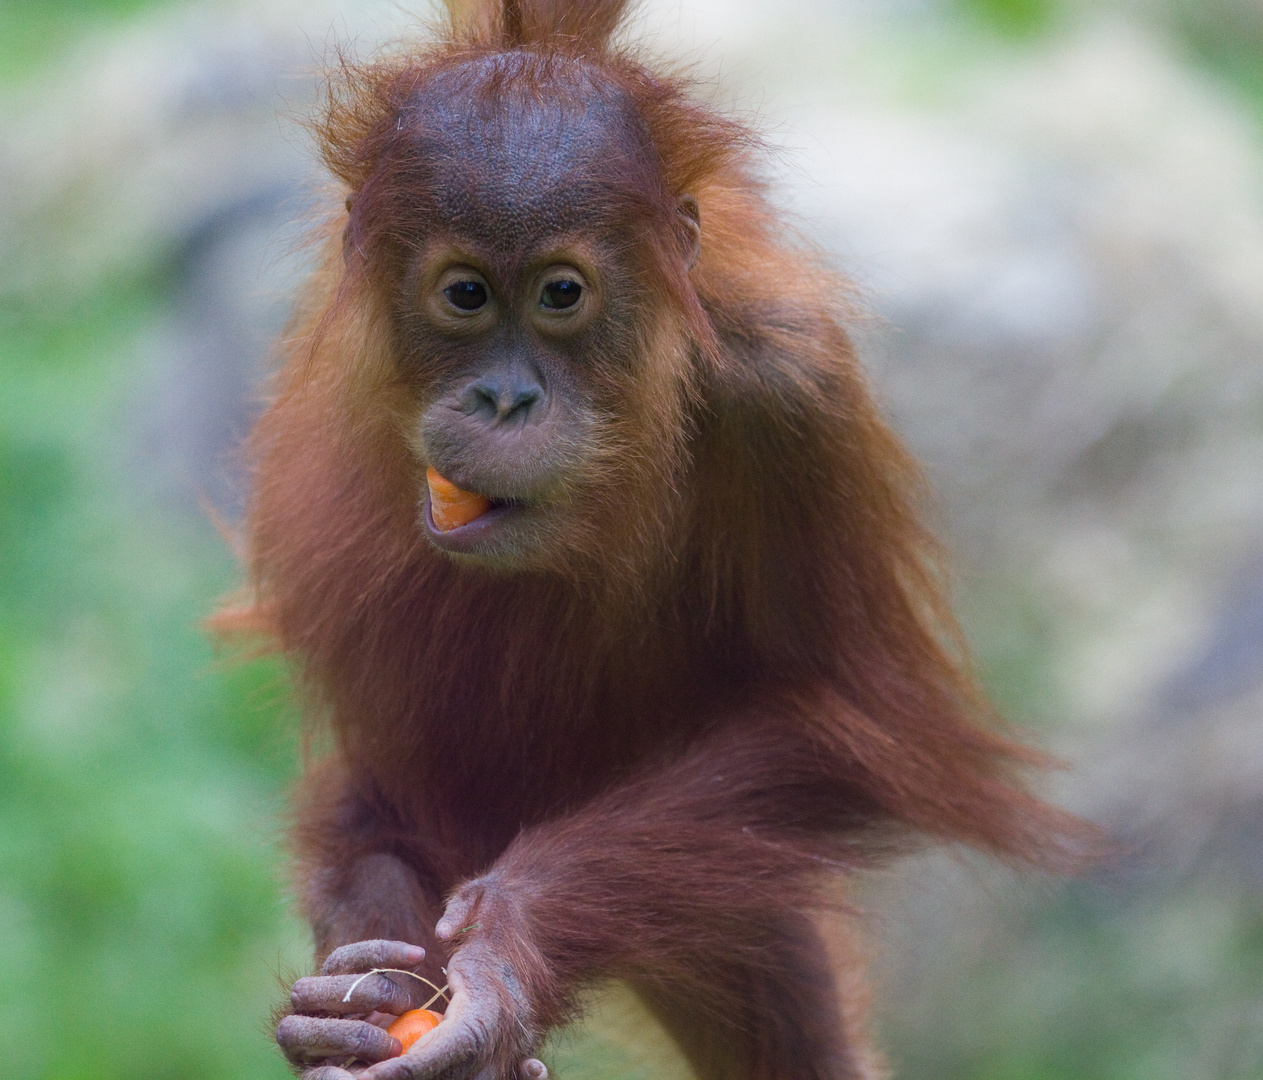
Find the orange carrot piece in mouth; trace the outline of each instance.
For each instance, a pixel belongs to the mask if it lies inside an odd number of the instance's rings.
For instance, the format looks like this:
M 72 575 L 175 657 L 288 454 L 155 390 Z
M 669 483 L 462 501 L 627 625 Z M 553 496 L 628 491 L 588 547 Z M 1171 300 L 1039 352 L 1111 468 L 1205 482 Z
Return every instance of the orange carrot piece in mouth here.
M 438 531 L 446 532 L 469 523 L 486 513 L 492 507 L 492 501 L 484 496 L 463 490 L 450 482 L 431 466 L 427 468 L 426 476 L 429 489 L 431 518 Z

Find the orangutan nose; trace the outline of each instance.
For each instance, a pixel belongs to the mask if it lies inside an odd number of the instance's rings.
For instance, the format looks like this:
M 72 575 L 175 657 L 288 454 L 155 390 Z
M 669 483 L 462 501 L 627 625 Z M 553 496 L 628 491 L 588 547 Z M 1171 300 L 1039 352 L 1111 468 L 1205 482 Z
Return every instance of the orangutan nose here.
M 545 393 L 538 379 L 530 372 L 518 364 L 507 368 L 485 373 L 465 387 L 460 399 L 461 410 L 471 416 L 477 416 L 492 424 L 529 423 L 542 411 Z

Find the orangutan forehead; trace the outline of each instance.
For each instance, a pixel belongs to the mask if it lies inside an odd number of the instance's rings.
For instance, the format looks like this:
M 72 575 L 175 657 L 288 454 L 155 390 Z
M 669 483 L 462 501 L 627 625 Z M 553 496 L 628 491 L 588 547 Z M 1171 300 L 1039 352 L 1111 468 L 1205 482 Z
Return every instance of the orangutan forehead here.
M 496 78 L 497 71 L 482 61 L 480 69 L 445 72 L 421 90 L 399 121 L 410 136 L 411 156 L 433 208 L 443 221 L 499 246 L 515 244 L 531 235 L 587 226 L 598 230 L 606 222 L 626 223 L 652 210 L 660 187 L 656 157 L 633 105 L 614 88 L 586 85 L 582 79 L 557 77 L 524 87 L 518 80 Z

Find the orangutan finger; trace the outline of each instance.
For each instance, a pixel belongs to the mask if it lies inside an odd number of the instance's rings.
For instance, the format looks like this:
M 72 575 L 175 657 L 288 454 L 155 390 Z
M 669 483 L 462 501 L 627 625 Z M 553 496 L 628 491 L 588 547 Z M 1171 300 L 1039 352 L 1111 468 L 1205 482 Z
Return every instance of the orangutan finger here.
M 416 990 L 402 983 L 415 981 L 404 975 L 391 976 L 383 973 L 366 975 L 316 976 L 297 979 L 291 989 L 290 998 L 293 1011 L 300 1013 L 368 1014 L 378 1010 L 398 1015 L 414 1007 Z
M 413 968 L 424 959 L 425 951 L 422 947 L 399 941 L 377 939 L 351 943 L 335 949 L 324 962 L 320 973 L 326 976 L 363 973 L 376 968 Z
M 375 1062 L 399 1055 L 403 1049 L 400 1042 L 378 1027 L 363 1021 L 321 1018 L 291 1014 L 281 1020 L 276 1033 L 277 1042 L 288 1059 L 299 1064 L 331 1057 L 352 1057 L 364 1062 Z

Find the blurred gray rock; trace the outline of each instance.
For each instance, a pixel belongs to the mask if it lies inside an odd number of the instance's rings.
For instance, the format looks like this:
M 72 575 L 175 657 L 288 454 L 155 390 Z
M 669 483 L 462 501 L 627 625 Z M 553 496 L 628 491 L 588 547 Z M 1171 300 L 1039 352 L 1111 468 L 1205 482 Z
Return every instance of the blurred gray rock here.
M 1044 651 L 1057 695 L 1037 711 L 1060 722 L 1059 744 L 1094 760 L 1081 807 L 1130 833 L 1140 825 L 1124 807 L 1168 802 L 1144 827 L 1184 831 L 1190 785 L 1214 788 L 1226 779 L 1212 767 L 1189 768 L 1206 750 L 1203 727 L 1259 729 L 1263 609 L 1263 157 L 1248 119 L 1153 37 L 1123 23 L 1103 20 L 1029 53 L 974 67 L 933 107 L 859 96 L 841 75 L 836 106 L 820 87 L 794 128 L 801 146 L 794 197 L 804 219 L 830 221 L 824 242 L 856 269 L 884 325 L 865 337 L 881 393 L 932 472 L 956 549 L 976 583 L 1002 582 L 1016 600 L 1035 605 L 1052 629 Z M 1263 740 L 1237 741 L 1237 780 L 1263 808 Z M 1157 731 L 1178 731 L 1164 767 L 1153 752 Z M 1258 838 L 1240 836 L 1227 849 L 1259 849 Z M 1234 831 L 1252 815 L 1234 811 L 1222 824 Z M 1165 767 L 1182 774 L 1179 786 L 1157 782 Z

